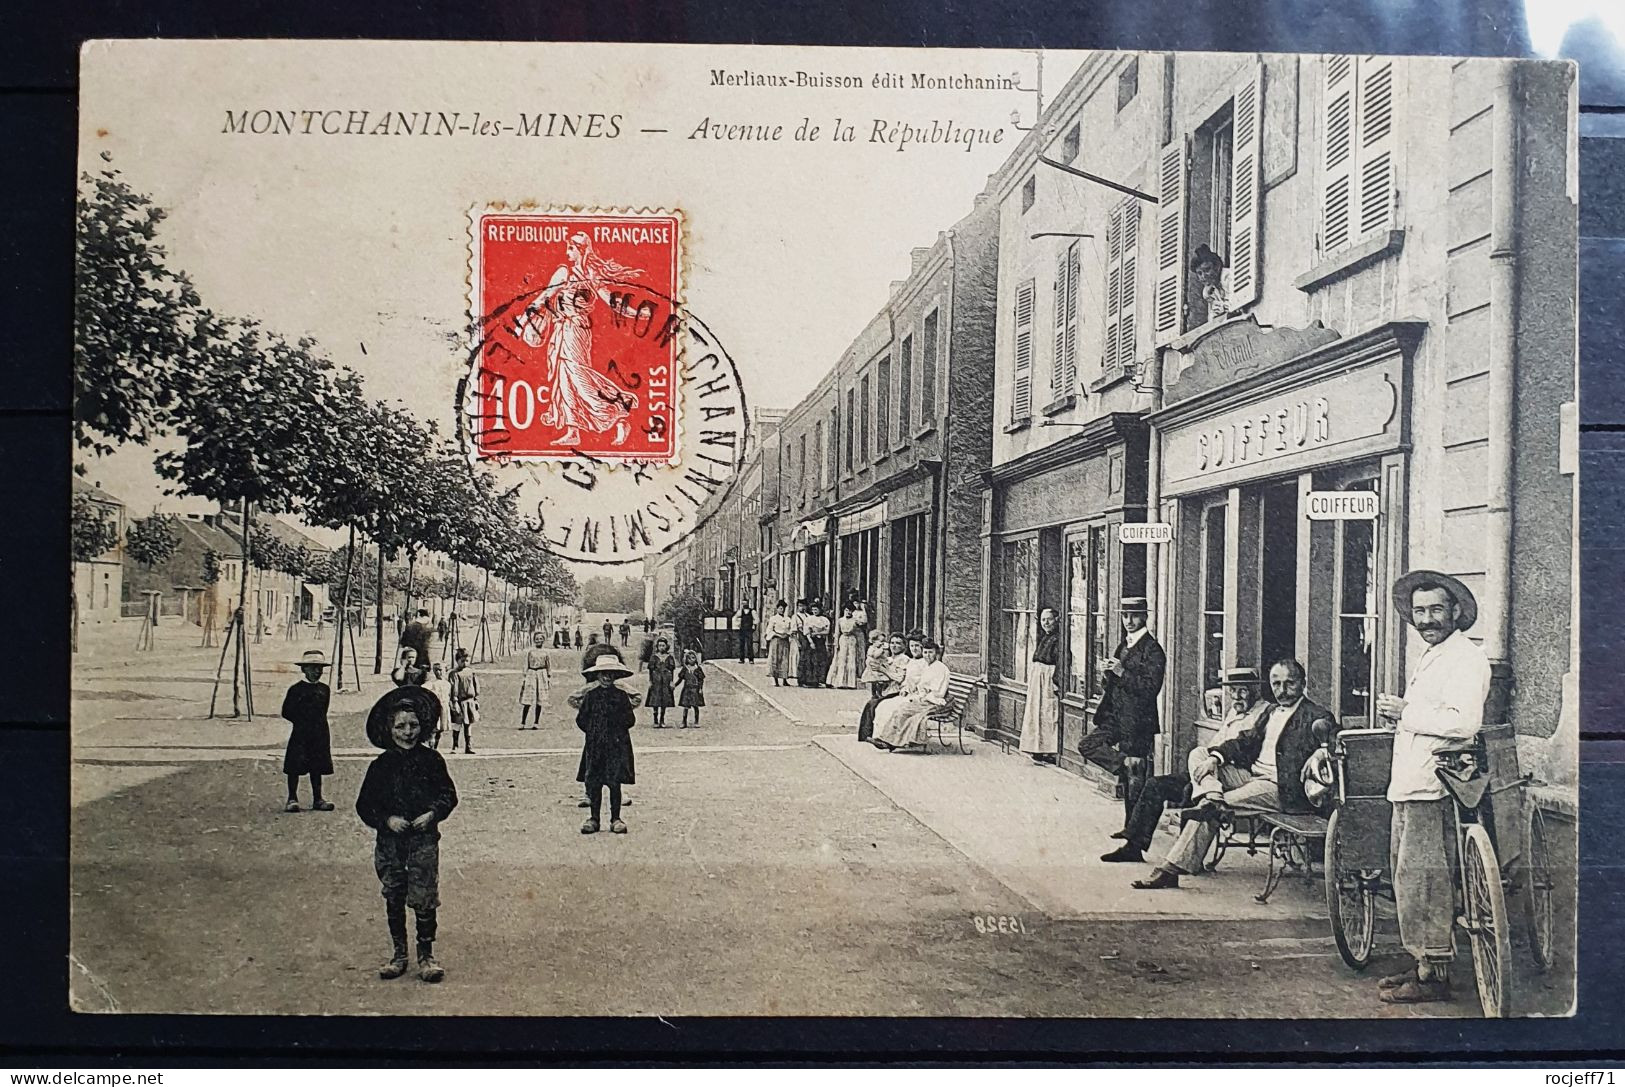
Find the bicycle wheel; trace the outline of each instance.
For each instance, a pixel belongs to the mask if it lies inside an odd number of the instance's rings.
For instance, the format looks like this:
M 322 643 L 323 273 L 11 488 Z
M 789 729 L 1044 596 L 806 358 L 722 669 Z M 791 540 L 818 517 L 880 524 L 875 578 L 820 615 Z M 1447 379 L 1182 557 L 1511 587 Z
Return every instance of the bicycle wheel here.
M 1354 970 L 1362 970 L 1369 964 L 1374 940 L 1374 890 L 1360 872 L 1346 867 L 1342 856 L 1339 831 L 1341 811 L 1334 811 L 1328 822 L 1323 868 L 1328 915 L 1337 950 L 1345 963 Z
M 1553 888 L 1544 818 L 1538 807 L 1531 803 L 1522 868 L 1521 886 L 1530 953 L 1536 967 L 1542 972 L 1548 971 L 1554 960 L 1554 925 Z
M 1473 824 L 1466 828 L 1462 867 L 1464 883 L 1465 925 L 1470 938 L 1478 992 L 1485 1017 L 1498 1018 L 1508 1015 L 1511 999 L 1510 943 L 1504 893 L 1499 866 L 1487 832 L 1481 825 Z

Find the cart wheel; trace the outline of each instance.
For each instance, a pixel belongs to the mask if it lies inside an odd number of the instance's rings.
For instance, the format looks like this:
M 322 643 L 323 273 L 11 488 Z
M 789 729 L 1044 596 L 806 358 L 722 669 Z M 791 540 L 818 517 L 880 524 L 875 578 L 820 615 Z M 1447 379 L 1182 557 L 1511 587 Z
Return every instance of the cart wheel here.
M 1478 990 L 1484 1017 L 1497 1018 L 1508 1015 L 1511 1001 L 1511 981 L 1510 944 L 1504 893 L 1499 866 L 1487 832 L 1481 824 L 1466 827 L 1463 867 L 1466 926 L 1470 939 Z
M 1543 813 L 1531 802 L 1523 861 L 1521 886 L 1530 953 L 1536 967 L 1542 972 L 1548 970 L 1554 961 L 1553 886 Z
M 1347 868 L 1341 852 L 1339 837 L 1340 811 L 1334 811 L 1329 819 L 1325 842 L 1324 875 L 1328 914 L 1337 949 L 1344 962 L 1353 970 L 1362 970 L 1369 964 L 1374 940 L 1374 889 L 1358 870 Z

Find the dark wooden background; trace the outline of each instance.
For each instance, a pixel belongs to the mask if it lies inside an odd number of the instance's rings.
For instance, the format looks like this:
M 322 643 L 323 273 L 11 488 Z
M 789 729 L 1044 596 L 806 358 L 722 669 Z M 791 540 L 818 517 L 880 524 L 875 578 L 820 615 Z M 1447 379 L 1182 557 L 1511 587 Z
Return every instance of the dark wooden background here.
M 1625 515 L 1625 306 L 1625 54 L 1595 21 L 1570 27 L 1560 54 L 1581 61 L 1581 342 L 1583 657 L 1581 987 L 1578 1016 L 1548 1021 L 1209 1024 L 993 1021 L 634 1021 L 435 1021 L 75 1016 L 66 1011 L 68 755 L 67 523 L 77 56 L 80 41 L 101 37 L 238 37 L 589 40 L 1531 55 L 1520 0 L 1391 0 L 964 0 L 777 4 L 767 0 L 537 2 L 350 4 L 321 0 L 23 2 L 0 8 L 0 507 L 6 522 L 0 546 L 0 1003 L 0 1051 L 8 1065 L 71 1051 L 76 1059 L 218 1064 L 249 1053 L 273 1061 L 427 1057 L 556 1060 L 594 1054 L 659 1060 L 721 1053 L 873 1059 L 1075 1059 L 1116 1054 L 1119 1059 L 1293 1059 L 1321 1053 L 1366 1060 L 1434 1052 L 1505 1058 L 1625 1052 L 1625 882 L 1621 867 L 1625 821 L 1625 621 Z

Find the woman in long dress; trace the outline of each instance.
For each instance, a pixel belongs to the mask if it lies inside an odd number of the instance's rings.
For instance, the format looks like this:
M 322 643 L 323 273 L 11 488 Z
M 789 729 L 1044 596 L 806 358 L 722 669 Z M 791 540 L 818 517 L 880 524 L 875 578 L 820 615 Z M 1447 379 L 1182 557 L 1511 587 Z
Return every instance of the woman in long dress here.
M 901 691 L 909 658 L 902 635 L 893 633 L 888 641 L 882 631 L 873 631 L 862 680 L 870 685 L 871 696 L 860 715 L 858 738 L 859 742 L 868 742 L 872 737 L 876 710 L 883 701 L 897 696 Z
M 924 745 L 926 724 L 931 714 L 946 705 L 951 678 L 950 670 L 942 663 L 940 645 L 928 640 L 923 645 L 924 659 L 910 661 L 909 674 L 900 697 L 884 702 L 876 712 L 874 733 L 871 742 L 885 751 Z
M 857 686 L 861 652 L 859 627 L 854 617 L 854 608 L 848 605 L 837 620 L 835 650 L 826 678 L 827 685 L 843 689 L 851 689 Z
M 804 685 L 801 681 L 803 665 L 802 661 L 808 650 L 805 625 L 807 616 L 804 610 L 805 601 L 797 601 L 794 612 L 789 617 L 791 624 L 791 631 L 789 639 L 788 678 L 796 678 L 798 685 Z
M 829 661 L 829 639 L 830 623 L 828 618 L 822 615 L 818 604 L 813 602 L 802 619 L 804 635 L 801 657 L 798 662 L 798 685 L 804 687 L 824 687 Z
M 793 623 L 787 612 L 787 603 L 781 599 L 777 604 L 774 613 L 766 622 L 768 669 L 775 686 L 782 686 L 785 680 L 794 674 L 791 662 L 791 645 L 794 635 Z
M 545 290 L 527 307 L 516 326 L 525 343 L 532 348 L 546 347 L 547 381 L 551 393 L 547 408 L 536 417 L 541 426 L 561 428 L 563 435 L 549 444 L 556 446 L 579 445 L 582 428 L 599 434 L 614 428 L 613 445 L 622 445 L 629 436 L 628 416 L 638 403 L 635 395 L 592 367 L 592 309 L 598 300 L 612 306 L 611 286 L 641 277 L 642 272 L 596 254 L 588 234 L 578 231 L 571 235 L 566 244 L 568 263 L 556 267 Z
M 1039 633 L 1027 672 L 1027 694 L 1019 749 L 1032 757 L 1035 762 L 1054 762 L 1058 752 L 1058 735 L 1060 708 L 1057 681 L 1057 668 L 1059 656 L 1059 636 L 1056 610 L 1044 606 L 1039 613 Z

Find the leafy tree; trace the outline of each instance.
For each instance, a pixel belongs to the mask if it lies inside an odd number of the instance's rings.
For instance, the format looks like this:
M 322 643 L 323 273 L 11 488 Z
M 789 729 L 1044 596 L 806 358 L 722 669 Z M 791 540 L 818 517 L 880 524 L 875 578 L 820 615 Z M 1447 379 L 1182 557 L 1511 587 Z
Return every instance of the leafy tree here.
M 673 626 L 678 643 L 685 647 L 693 646 L 700 643 L 703 630 L 703 620 L 709 609 L 709 601 L 698 585 L 685 588 L 674 586 L 659 610 L 660 622 Z
M 218 582 L 222 573 L 222 567 L 220 554 L 212 548 L 205 550 L 202 561 L 201 578 L 202 583 L 211 586 Z
M 166 250 L 157 242 L 157 232 L 167 213 L 124 182 L 116 170 L 82 176 L 77 214 L 76 317 L 74 328 L 74 426 L 77 445 L 105 454 L 122 442 L 144 442 L 166 427 L 170 411 L 184 399 L 197 368 L 191 364 L 200 348 L 200 300 L 187 275 L 168 268 Z
M 103 505 L 88 495 L 80 492 L 73 495 L 71 510 L 71 547 L 74 561 L 83 562 L 92 561 L 114 547 L 118 541 L 117 527 L 113 520 L 109 518 Z
M 167 561 L 179 547 L 180 539 L 175 516 L 156 513 L 149 517 L 138 519 L 130 523 L 126 532 L 126 551 L 130 556 L 148 567 Z

